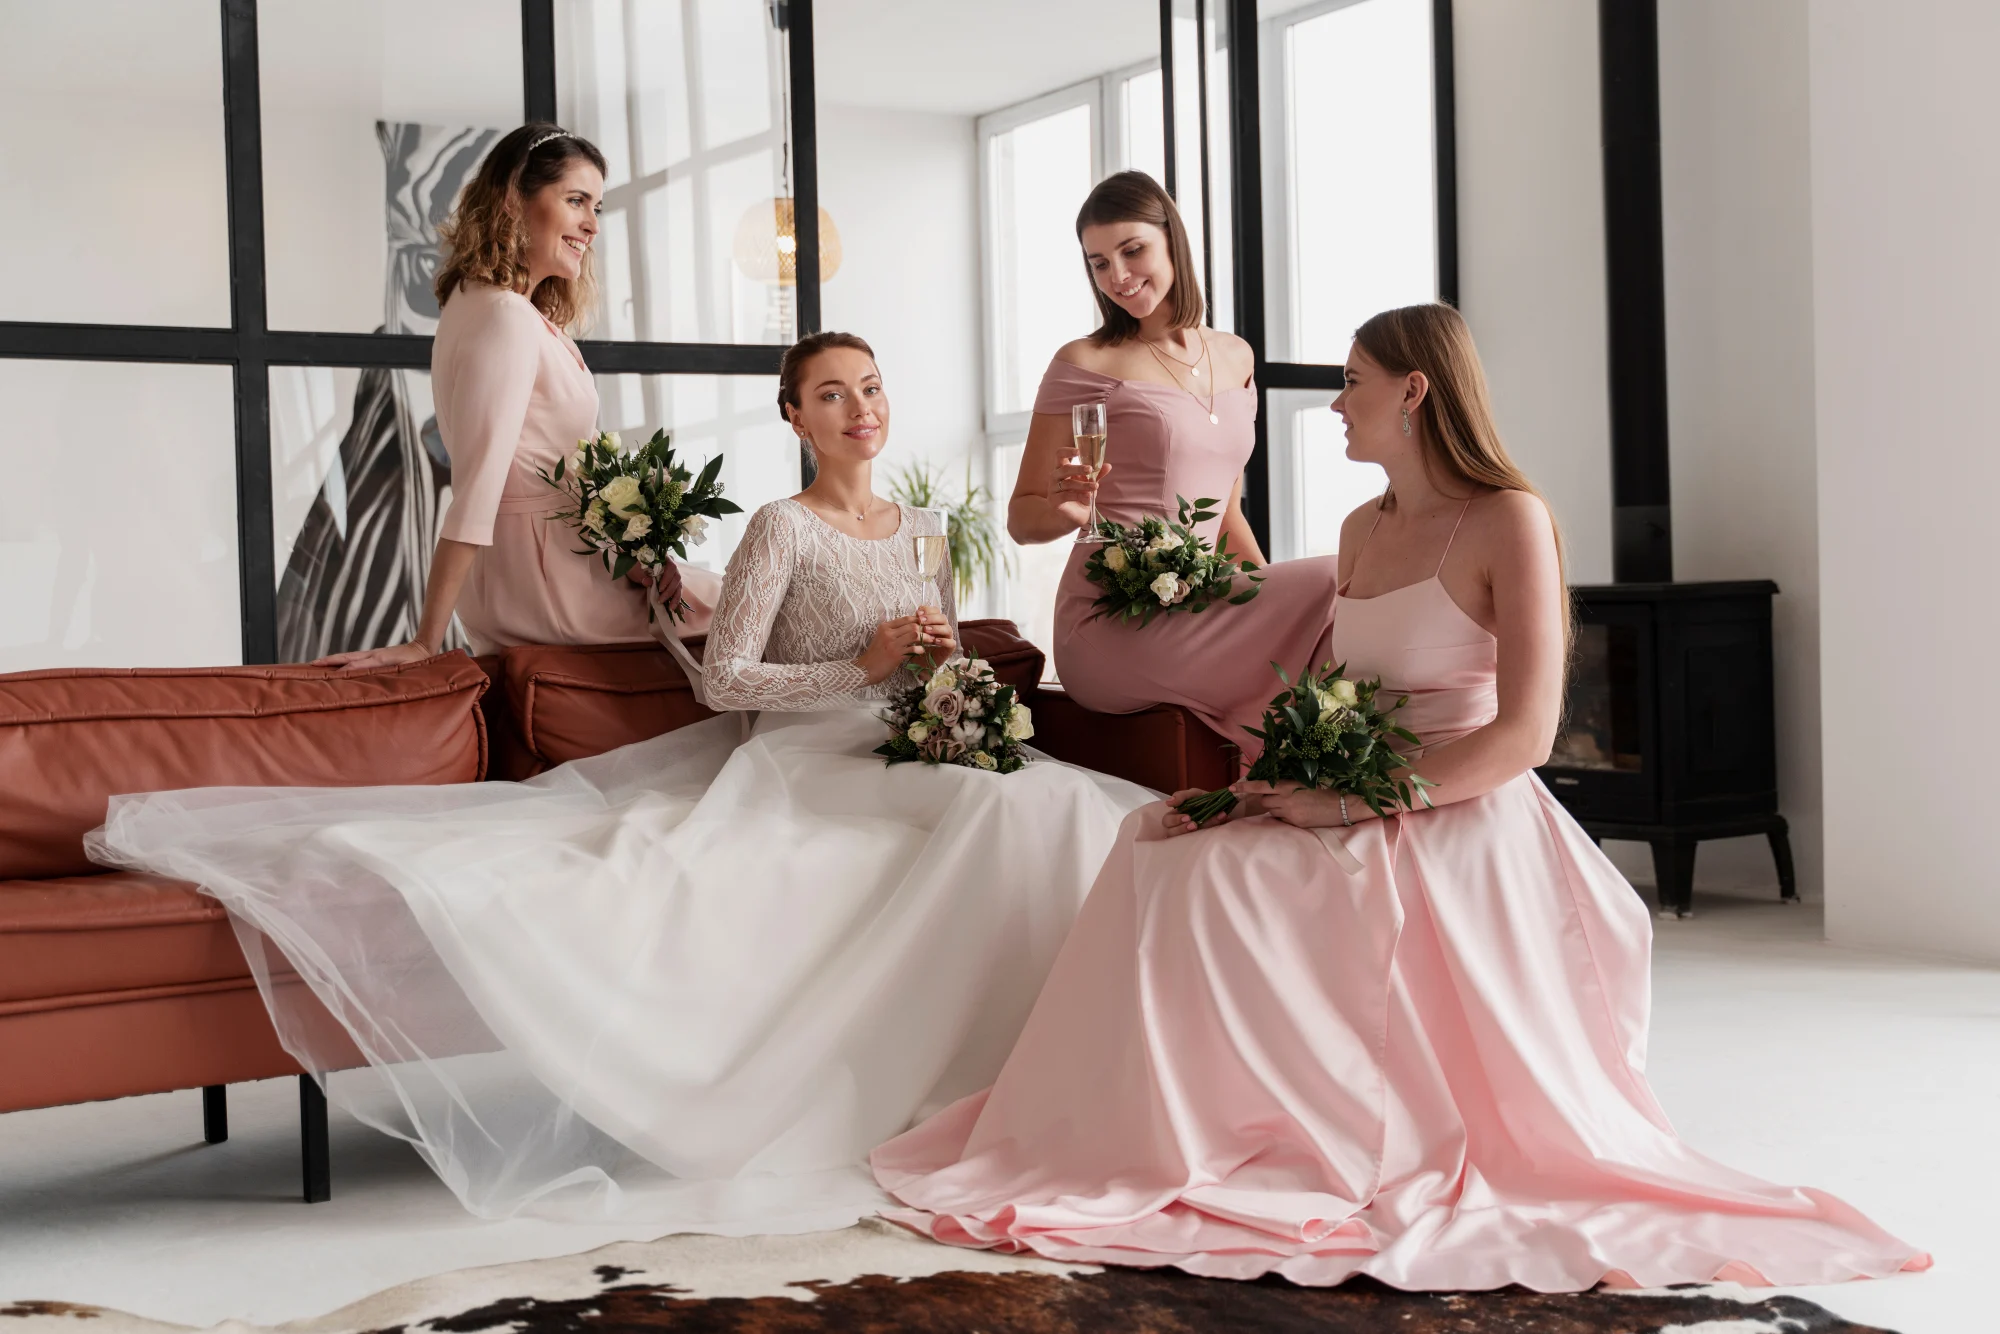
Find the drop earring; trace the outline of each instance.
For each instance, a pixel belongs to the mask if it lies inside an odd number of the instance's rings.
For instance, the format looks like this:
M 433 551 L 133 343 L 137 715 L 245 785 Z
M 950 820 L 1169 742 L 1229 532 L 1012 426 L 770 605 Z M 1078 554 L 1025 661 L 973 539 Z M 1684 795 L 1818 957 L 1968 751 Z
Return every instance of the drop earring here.
M 1401 424 L 1402 434 L 1406 437 L 1411 436 L 1412 432 L 1410 417 L 1408 410 L 1404 409 L 1401 414 Z

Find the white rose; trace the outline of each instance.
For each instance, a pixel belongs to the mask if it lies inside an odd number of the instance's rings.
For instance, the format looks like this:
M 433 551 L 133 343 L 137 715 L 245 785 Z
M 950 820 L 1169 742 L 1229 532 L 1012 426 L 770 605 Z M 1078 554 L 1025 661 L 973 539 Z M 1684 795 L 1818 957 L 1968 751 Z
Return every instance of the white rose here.
M 656 569 L 660 567 L 661 561 L 657 552 L 652 547 L 642 547 L 634 553 L 636 559 L 641 566 L 650 569 Z
M 1163 572 L 1153 580 L 1149 587 L 1162 606 L 1171 606 L 1176 602 L 1181 594 L 1182 586 L 1177 576 L 1171 572 Z
M 681 523 L 680 532 L 689 545 L 700 545 L 704 542 L 707 525 L 705 518 L 699 515 L 691 515 Z
M 604 504 L 621 518 L 628 518 L 637 513 L 644 503 L 638 479 L 628 475 L 621 475 L 611 479 L 601 490 L 600 496 Z
M 922 744 L 929 737 L 929 727 L 920 721 L 910 725 L 906 732 L 908 739 L 914 743 Z
M 1007 740 L 1020 741 L 1031 738 L 1035 735 L 1030 707 L 1023 704 L 1016 704 L 1007 722 L 1004 731 Z
M 625 527 L 623 534 L 623 541 L 633 541 L 645 537 L 652 529 L 652 518 L 647 515 L 641 514 L 631 518 Z
M 1155 552 L 1161 552 L 1173 549 L 1181 545 L 1181 539 L 1171 534 L 1163 534 L 1153 538 L 1146 549 Z
M 991 679 L 993 672 L 989 663 L 982 659 L 973 658 L 967 663 L 963 672 L 968 679 L 981 680 Z
M 603 432 L 600 437 L 600 441 L 615 452 L 623 452 L 622 441 L 619 432 Z
M 974 764 L 983 770 L 993 770 L 997 768 L 997 762 L 990 753 L 982 751 L 974 755 Z
M 572 475 L 579 473 L 585 468 L 587 461 L 585 450 L 580 443 L 579 448 L 567 459 L 566 475 Z
M 1105 549 L 1104 558 L 1105 567 L 1114 573 L 1121 572 L 1128 567 L 1129 561 L 1121 545 L 1110 545 Z
M 602 534 L 607 517 L 605 506 L 601 500 L 593 500 L 587 510 L 584 517 L 584 526 L 594 532 Z
M 1354 708 L 1358 703 L 1358 691 L 1352 682 L 1344 679 L 1340 679 L 1331 683 L 1329 689 L 1335 700 L 1345 707 Z
M 959 683 L 958 675 L 948 666 L 942 666 L 932 676 L 927 685 L 927 694 L 936 694 L 955 690 Z

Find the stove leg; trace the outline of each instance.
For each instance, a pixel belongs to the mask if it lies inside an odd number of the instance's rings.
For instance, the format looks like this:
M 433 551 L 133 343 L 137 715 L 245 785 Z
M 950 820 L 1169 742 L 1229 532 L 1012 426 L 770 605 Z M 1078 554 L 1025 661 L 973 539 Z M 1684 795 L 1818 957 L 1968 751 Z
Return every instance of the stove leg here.
M 1697 841 L 1691 838 L 1679 837 L 1662 837 L 1651 840 L 1650 845 L 1654 864 L 1660 915 L 1684 918 L 1692 916 L 1692 891 Z
M 1775 860 L 1782 901 L 1793 904 L 1799 903 L 1795 870 L 1789 839 L 1788 823 L 1782 816 L 1776 817 L 1773 827 L 1767 831 L 1767 837 Z
M 227 1108 L 227 1091 L 224 1085 L 202 1087 L 203 1122 L 205 1143 L 214 1144 L 225 1142 L 228 1137 Z
M 309 1204 L 330 1200 L 330 1158 L 328 1108 L 324 1092 L 311 1074 L 302 1074 L 298 1076 L 304 1201 Z

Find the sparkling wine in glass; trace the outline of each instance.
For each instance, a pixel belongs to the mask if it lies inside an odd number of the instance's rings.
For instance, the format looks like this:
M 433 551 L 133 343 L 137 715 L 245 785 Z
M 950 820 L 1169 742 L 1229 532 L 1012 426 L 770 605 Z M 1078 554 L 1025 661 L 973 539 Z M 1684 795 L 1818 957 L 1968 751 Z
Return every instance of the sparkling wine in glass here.
M 1077 462 L 1087 469 L 1093 481 L 1100 475 L 1104 463 L 1107 439 L 1106 403 L 1100 401 L 1075 404 L 1072 408 L 1072 426 Z M 1095 492 L 1092 492 L 1088 523 L 1077 533 L 1077 543 L 1092 543 L 1100 540 L 1097 535 L 1098 518 Z
M 939 533 L 913 535 L 911 539 L 917 575 L 927 584 L 935 584 L 940 573 L 949 564 L 948 521 L 943 511 L 922 511 L 936 517 Z M 928 601 L 924 605 L 927 610 L 940 613 L 940 608 Z

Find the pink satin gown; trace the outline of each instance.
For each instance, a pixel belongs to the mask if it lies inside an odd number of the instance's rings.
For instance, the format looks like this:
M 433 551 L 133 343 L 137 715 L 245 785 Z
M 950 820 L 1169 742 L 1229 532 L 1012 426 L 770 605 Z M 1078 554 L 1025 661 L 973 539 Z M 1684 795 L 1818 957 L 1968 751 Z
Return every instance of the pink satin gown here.
M 1094 602 L 1100 591 L 1083 576 L 1083 565 L 1095 546 L 1073 550 L 1059 586 L 1055 617 L 1055 665 L 1065 691 L 1088 709 L 1111 713 L 1133 712 L 1162 702 L 1185 706 L 1253 758 L 1259 745 L 1241 729 L 1258 722 L 1269 699 L 1283 688 L 1269 665 L 1275 660 L 1294 676 L 1309 660 L 1330 623 L 1336 568 L 1333 557 L 1286 561 L 1266 568 L 1258 597 L 1243 606 L 1214 605 L 1198 615 L 1182 612 L 1160 616 L 1145 628 L 1095 618 Z M 1051 363 L 1039 388 L 1035 411 L 1066 416 L 1077 402 L 1107 403 L 1107 474 L 1098 499 L 1099 516 L 1130 525 L 1148 513 L 1175 518 L 1178 496 L 1226 503 L 1253 449 L 1257 397 L 1253 387 L 1226 388 L 1214 396 L 1214 424 L 1205 402 L 1172 385 L 1107 377 L 1058 358 Z M 1220 518 L 1198 526 L 1201 536 L 1216 540 Z
M 1175 838 L 1164 835 L 1158 803 L 1131 814 L 997 1083 L 874 1151 L 878 1182 L 910 1208 L 889 1216 L 945 1242 L 1247 1279 L 1271 1272 L 1323 1286 L 1361 1273 L 1406 1290 L 1488 1289 L 1515 1282 L 1543 1292 L 1720 1279 L 1799 1286 L 1929 1267 L 1929 1259 L 1829 1194 L 1770 1184 L 1702 1157 L 1676 1136 L 1645 1080 L 1651 920 L 1641 900 L 1531 772 L 1480 797 L 1350 829 L 1304 831 L 1262 816 Z M 1329 655 L 1411 697 L 1405 720 L 1428 744 L 1452 741 L 1496 716 L 1496 643 L 1433 578 L 1369 599 L 1341 598 Z M 1363 865 L 1346 873 L 1322 841 L 1338 837 Z
M 645 594 L 636 583 L 611 578 L 596 558 L 576 554 L 580 542 L 571 524 L 550 517 L 565 501 L 536 474 L 574 451 L 579 440 L 596 435 L 599 396 L 575 343 L 518 293 L 483 284 L 467 284 L 446 303 L 437 329 L 432 362 L 432 386 L 440 434 L 452 463 L 452 501 L 439 536 L 480 547 L 459 597 L 457 613 L 477 654 L 520 644 L 599 644 L 651 639 Z M 704 570 L 684 569 L 682 595 L 694 610 L 678 628 L 682 635 L 704 633 L 720 587 L 720 578 Z

